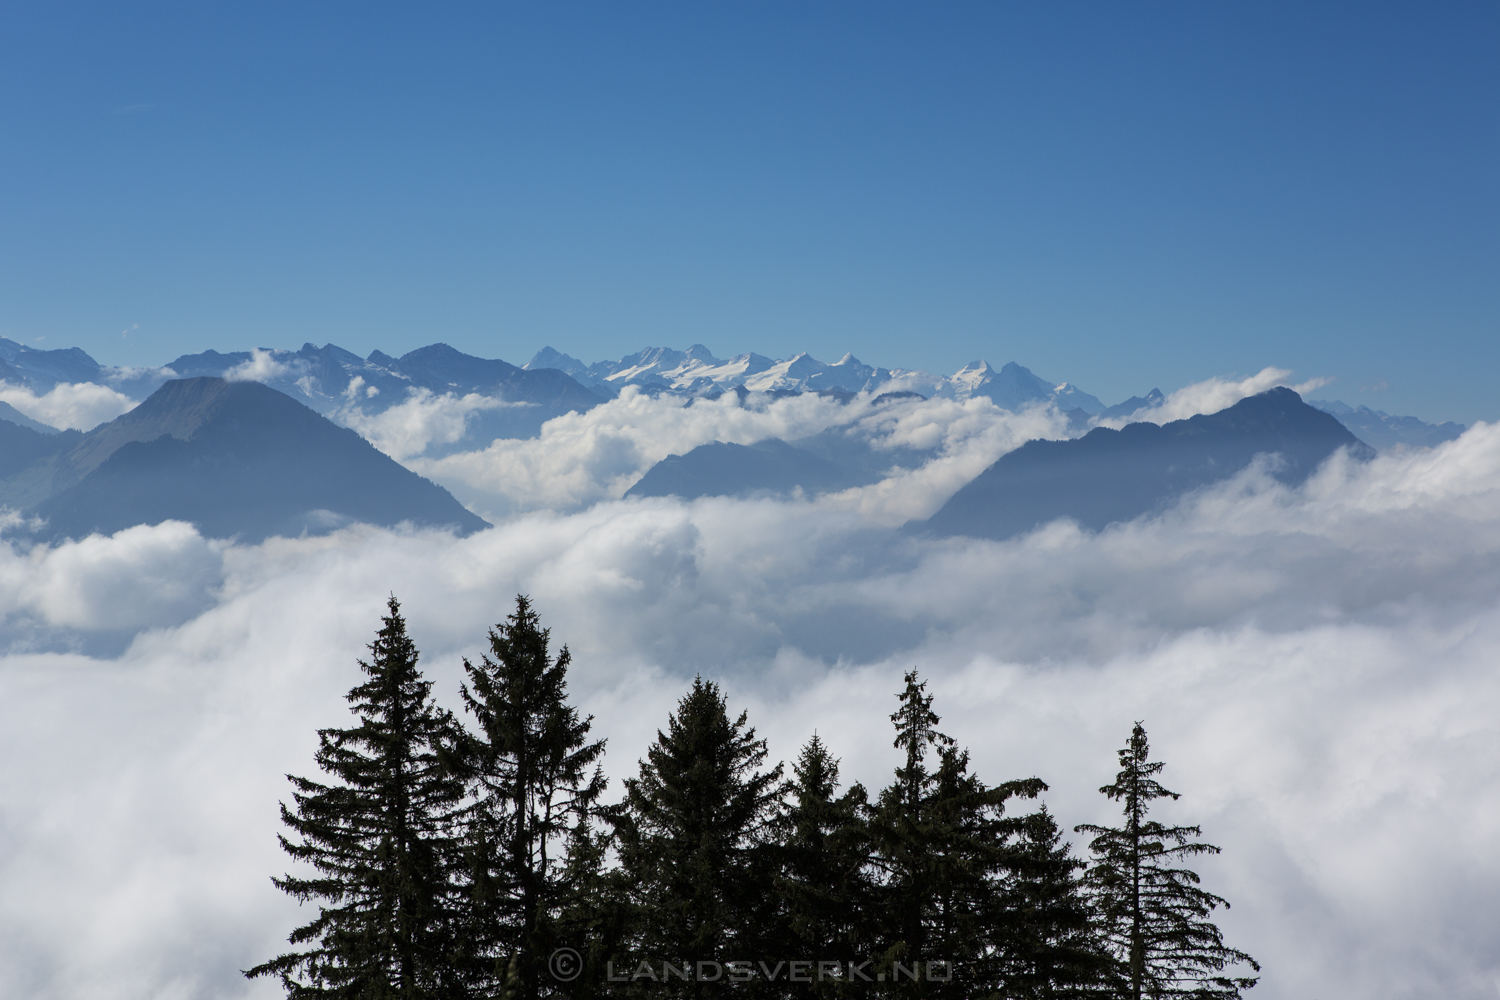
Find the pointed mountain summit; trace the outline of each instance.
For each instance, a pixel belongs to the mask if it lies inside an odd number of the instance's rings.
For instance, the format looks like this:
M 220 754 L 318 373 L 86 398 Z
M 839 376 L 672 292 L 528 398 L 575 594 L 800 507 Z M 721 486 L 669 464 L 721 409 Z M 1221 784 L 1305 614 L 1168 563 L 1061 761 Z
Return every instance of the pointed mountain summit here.
M 1134 396 L 1120 403 L 1106 408 L 1099 413 L 1100 418 L 1119 418 L 1128 417 L 1143 409 L 1159 405 L 1164 402 L 1165 398 L 1159 388 L 1154 388 L 1144 397 Z
M 0 483 L 0 502 L 27 490 L 34 498 L 27 513 L 45 518 L 53 538 L 109 533 L 134 525 L 176 519 L 194 522 L 205 535 L 258 541 L 271 535 L 317 534 L 355 521 L 391 527 L 402 522 L 431 527 L 452 527 L 465 533 L 489 526 L 438 486 L 394 462 L 350 430 L 338 426 L 288 396 L 262 384 L 206 377 L 169 381 L 135 409 L 79 437 L 71 447 Z
M 1261 453 L 1280 456 L 1272 474 L 1285 483 L 1301 483 L 1335 450 L 1345 447 L 1362 460 L 1375 454 L 1332 416 L 1304 403 L 1294 390 L 1279 387 L 1245 399 L 1224 410 L 1164 424 L 1135 423 L 1118 430 L 1097 427 L 1081 438 L 1070 440 L 1034 440 L 1005 455 L 959 491 L 924 525 L 927 533 L 1001 539 L 1018 535 L 1058 518 L 1071 518 L 1086 528 L 1097 530 L 1163 508 L 1189 491 L 1236 475 Z

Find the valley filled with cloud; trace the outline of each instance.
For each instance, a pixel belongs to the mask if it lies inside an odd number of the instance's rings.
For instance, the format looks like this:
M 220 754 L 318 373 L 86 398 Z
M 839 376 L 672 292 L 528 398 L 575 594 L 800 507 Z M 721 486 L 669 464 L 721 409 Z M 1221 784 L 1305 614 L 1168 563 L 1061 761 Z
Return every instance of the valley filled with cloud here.
M 1078 434 L 1055 406 L 1003 410 L 985 397 L 877 403 L 807 394 L 749 401 L 650 395 L 628 387 L 607 403 L 546 421 L 539 434 L 454 450 L 495 397 L 418 394 L 376 413 L 347 404 L 335 417 L 496 525 L 471 535 L 362 526 L 252 545 L 214 539 L 173 520 L 68 542 L 0 542 L 1 736 L 9 766 L 0 777 L 0 993 L 40 997 L 277 996 L 270 982 L 246 983 L 237 972 L 279 950 L 296 910 L 268 881 L 287 867 L 276 841 L 287 773 L 311 775 L 317 728 L 349 721 L 344 699 L 389 593 L 399 596 L 440 701 L 456 708 L 460 665 L 523 592 L 574 657 L 570 691 L 608 741 L 613 795 L 696 673 L 718 680 L 784 760 L 816 730 L 843 761 L 845 779 L 882 787 L 897 761 L 887 720 L 906 669 L 931 678 L 943 729 L 968 748 L 986 781 L 1038 775 L 1052 786 L 1044 798 L 1063 824 L 1113 821 L 1116 807 L 1098 794 L 1135 719 L 1144 721 L 1178 802 L 1159 807 L 1162 820 L 1198 824 L 1225 852 L 1200 864 L 1206 887 L 1230 899 L 1225 936 L 1265 966 L 1257 997 L 1482 998 L 1499 992 L 1500 738 L 1500 427 L 1481 423 L 1434 449 L 1392 449 L 1365 463 L 1339 452 L 1300 487 L 1278 483 L 1264 461 L 1155 515 L 1093 534 L 1061 521 L 1009 541 L 926 537 L 901 526 L 930 515 L 959 487 L 1026 440 Z M 880 478 L 868 485 L 816 495 L 621 499 L 654 463 L 706 443 L 822 437 L 864 453 Z M 1270 368 L 1251 379 L 1215 379 L 1171 393 L 1146 420 L 1216 411 L 1288 378 Z M 130 403 L 61 386 L 12 405 L 82 430 Z

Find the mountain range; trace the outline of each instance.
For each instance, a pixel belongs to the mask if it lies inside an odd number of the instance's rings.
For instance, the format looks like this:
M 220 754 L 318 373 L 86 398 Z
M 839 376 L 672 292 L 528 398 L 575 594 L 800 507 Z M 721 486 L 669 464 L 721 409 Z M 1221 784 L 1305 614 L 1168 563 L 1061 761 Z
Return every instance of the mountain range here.
M 997 371 L 984 361 L 972 362 L 950 378 L 916 370 L 878 368 L 866 365 L 849 353 L 833 364 L 822 363 L 804 352 L 782 361 L 749 352 L 725 361 L 714 357 L 701 343 L 684 351 L 652 347 L 617 361 L 604 361 L 588 365 L 548 347 L 538 352 L 525 366 L 529 370 L 554 369 L 564 371 L 585 386 L 614 395 L 629 385 L 648 391 L 712 395 L 738 386 L 755 392 L 828 392 L 842 394 L 914 391 L 924 396 L 965 400 L 977 396 L 989 397 L 1004 409 L 1016 410 L 1030 404 L 1052 402 L 1064 409 L 1078 408 L 1093 416 L 1107 409 L 1098 399 L 1066 383 L 1051 383 L 1012 361 Z
M 548 346 L 541 349 L 524 366 L 468 355 L 440 342 L 394 357 L 377 350 L 365 358 L 331 344 L 305 344 L 297 351 L 274 349 L 183 355 L 158 368 L 103 367 L 81 349 L 41 350 L 0 337 L 0 383 L 24 387 L 39 395 L 62 383 L 89 382 L 106 385 L 138 401 L 172 378 L 207 377 L 259 381 L 336 420 L 354 414 L 376 414 L 422 394 L 500 398 L 507 405 L 471 408 L 464 438 L 447 449 L 472 450 L 500 437 L 535 437 L 543 423 L 565 413 L 587 410 L 633 386 L 644 392 L 713 397 L 730 390 L 779 394 L 813 392 L 837 395 L 907 393 L 961 401 L 984 396 L 1008 411 L 1052 403 L 1068 414 L 1080 432 L 1096 420 L 1126 418 L 1163 401 L 1158 389 L 1111 406 L 1072 384 L 1045 379 L 1013 361 L 994 369 L 985 361 L 973 361 L 949 377 L 911 369 L 889 369 L 866 365 L 850 354 L 829 365 L 802 353 L 781 361 L 750 352 L 724 361 L 698 343 L 685 351 L 651 347 L 617 360 L 586 364 Z M 1402 444 L 1423 447 L 1456 437 L 1463 425 L 1448 423 L 1438 425 L 1333 401 L 1315 401 L 1379 451 Z M 0 419 L 25 424 L 36 419 L 0 402 Z
M 467 533 L 488 526 L 444 489 L 397 463 L 339 421 L 437 397 L 482 401 L 467 409 L 467 434 L 450 448 L 477 449 L 499 437 L 534 436 L 547 419 L 601 405 L 625 390 L 702 397 L 799 394 L 820 393 L 858 407 L 877 426 L 885 410 L 937 397 L 961 401 L 985 398 L 1004 408 L 1055 407 L 1068 417 L 1069 440 L 1032 441 L 1007 454 L 956 493 L 920 530 L 930 534 L 1006 538 L 1061 516 L 1093 529 L 1159 509 L 1185 493 L 1237 473 L 1260 454 L 1271 454 L 1273 475 L 1296 483 L 1339 447 L 1362 459 L 1375 447 L 1428 446 L 1456 437 L 1463 429 L 1324 400 L 1310 406 L 1288 388 L 1274 389 L 1213 414 L 1162 424 L 1140 420 L 1166 401 L 1159 389 L 1110 406 L 1070 384 L 1044 380 L 1019 364 L 972 363 L 951 376 L 867 366 L 851 355 L 829 365 L 803 354 L 779 362 L 753 353 L 722 361 L 697 344 L 685 352 L 659 348 L 588 366 L 546 347 L 522 367 L 433 344 L 395 358 L 377 351 L 362 359 L 333 345 L 289 351 L 200 352 L 155 369 L 111 369 L 78 350 L 37 350 L 0 338 L 0 391 L 18 385 L 31 392 L 8 397 L 21 403 L 64 383 L 93 382 L 146 398 L 123 415 L 88 431 L 60 431 L 0 400 L 0 507 L 20 512 L 48 538 L 75 537 L 173 518 L 192 521 L 207 535 L 250 540 L 328 530 L 352 522 L 448 527 Z M 656 463 L 625 496 L 813 495 L 865 485 L 932 459 L 930 451 L 881 443 L 841 426 L 796 441 L 713 442 Z M 1120 431 L 1097 424 L 1132 419 Z
M 1356 460 L 1367 460 L 1376 454 L 1329 414 L 1305 403 L 1294 391 L 1281 387 L 1247 398 L 1220 412 L 1162 424 L 1136 422 L 1118 430 L 1100 427 L 1072 440 L 1033 440 L 1008 453 L 959 490 L 933 517 L 909 528 L 924 534 L 1005 539 L 1064 516 L 1093 531 L 1163 508 L 1190 491 L 1234 476 L 1264 454 L 1273 476 L 1289 484 L 1299 483 L 1335 451 L 1345 447 Z M 880 471 L 857 464 L 858 449 L 847 445 L 831 454 L 817 437 L 803 441 L 768 440 L 749 446 L 713 442 L 658 462 L 626 494 L 627 498 L 674 495 L 688 500 L 707 496 L 810 495 L 864 485 L 880 478 Z

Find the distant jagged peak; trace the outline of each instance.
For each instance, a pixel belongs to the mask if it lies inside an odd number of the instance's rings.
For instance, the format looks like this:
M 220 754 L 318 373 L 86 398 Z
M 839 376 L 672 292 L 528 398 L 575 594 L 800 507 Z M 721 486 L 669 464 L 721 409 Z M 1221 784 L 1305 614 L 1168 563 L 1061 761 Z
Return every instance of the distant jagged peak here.
M 549 346 L 544 346 L 522 367 L 524 370 L 555 369 L 571 374 L 584 371 L 588 366 L 574 357 L 564 354 Z

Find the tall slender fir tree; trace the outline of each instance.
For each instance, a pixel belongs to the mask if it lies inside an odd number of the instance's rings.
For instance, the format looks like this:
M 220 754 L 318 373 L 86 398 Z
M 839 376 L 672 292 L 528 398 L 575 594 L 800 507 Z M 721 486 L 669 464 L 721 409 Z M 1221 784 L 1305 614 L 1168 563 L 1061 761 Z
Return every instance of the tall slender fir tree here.
M 1101 793 L 1123 803 L 1125 824 L 1118 828 L 1084 824 L 1075 830 L 1095 835 L 1090 845 L 1094 860 L 1087 877 L 1101 915 L 1107 946 L 1113 956 L 1118 996 L 1133 1000 L 1187 997 L 1197 1000 L 1235 1000 L 1258 979 L 1222 974 L 1226 968 L 1242 962 L 1258 972 L 1260 966 L 1246 953 L 1224 946 L 1219 928 L 1209 919 L 1216 907 L 1229 905 L 1224 899 L 1199 888 L 1200 877 L 1180 864 L 1188 857 L 1219 853 L 1218 847 L 1195 840 L 1202 835 L 1200 826 L 1170 827 L 1146 818 L 1152 801 L 1180 796 L 1155 781 L 1165 764 L 1149 761 L 1149 746 L 1143 724 L 1136 722 L 1128 745 L 1118 752 L 1121 769 L 1112 784 L 1100 788 Z
M 559 984 L 548 975 L 548 958 L 559 945 L 577 946 L 587 942 L 558 940 L 558 919 L 571 902 L 579 872 L 568 873 L 567 849 L 592 852 L 588 828 L 605 781 L 598 767 L 606 744 L 588 739 L 593 717 L 583 718 L 567 703 L 566 674 L 572 658 L 564 646 L 554 658 L 549 651 L 550 634 L 525 596 L 517 596 L 515 611 L 488 633 L 490 651 L 477 665 L 464 660 L 467 682 L 461 689 L 462 701 L 479 728 L 479 736 L 466 741 L 466 776 L 471 780 L 474 802 L 466 817 L 470 891 L 466 920 L 466 963 L 471 993 L 476 997 L 497 995 L 505 988 L 509 962 L 513 960 L 517 1000 L 535 1000 Z
M 365 1000 L 431 1000 L 462 995 L 452 971 L 456 929 L 454 814 L 463 792 L 443 758 L 456 735 L 452 718 L 434 705 L 396 599 L 391 596 L 383 625 L 370 647 L 370 660 L 358 662 L 367 679 L 346 695 L 360 724 L 353 728 L 320 730 L 316 760 L 321 770 L 338 781 L 328 785 L 292 775 L 294 809 L 282 804 L 282 820 L 299 839 L 279 838 L 286 853 L 317 871 L 312 877 L 287 874 L 272 883 L 299 901 L 318 903 L 318 917 L 291 932 L 290 944 L 311 947 L 286 953 L 245 972 L 248 977 L 278 976 L 292 1000 L 332 997 Z

